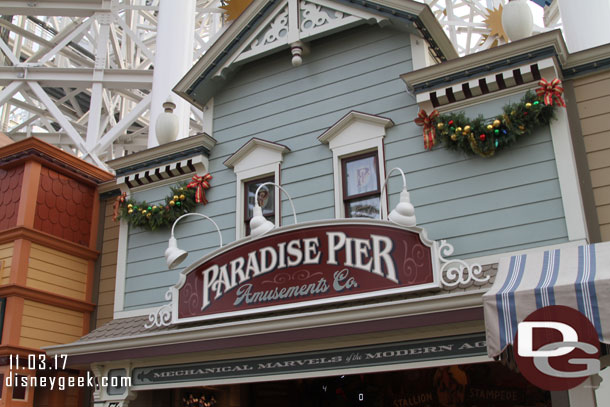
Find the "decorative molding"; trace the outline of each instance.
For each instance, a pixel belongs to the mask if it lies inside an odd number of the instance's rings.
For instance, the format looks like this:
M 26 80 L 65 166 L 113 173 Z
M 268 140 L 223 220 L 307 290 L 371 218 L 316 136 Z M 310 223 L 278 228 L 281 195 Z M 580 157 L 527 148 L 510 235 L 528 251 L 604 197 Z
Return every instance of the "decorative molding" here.
M 13 241 L 19 239 L 27 240 L 78 257 L 89 260 L 96 260 L 100 253 L 87 247 L 49 234 L 39 230 L 21 226 L 20 226 L 3 231 L 0 237 L 0 244 Z
M 132 154 L 123 157 L 108 161 L 107 164 L 116 171 L 118 175 L 139 172 L 145 169 L 153 168 L 174 162 L 180 161 L 198 154 L 203 154 L 207 155 L 216 144 L 216 140 L 204 133 L 189 137 Z
M 124 184 L 130 189 L 141 186 L 178 177 L 192 173 L 202 174 L 206 172 L 209 165 L 208 158 L 203 155 L 199 155 L 191 158 L 173 162 L 135 173 L 131 173 L 117 178 L 117 184 Z
M 443 256 L 450 256 L 454 251 L 454 247 L 445 240 L 441 240 L 438 250 L 438 255 L 441 265 L 439 272 L 441 283 L 445 289 L 450 290 L 457 288 L 464 288 L 474 284 L 478 285 L 487 284 L 491 276 L 485 275 L 480 264 L 476 263 L 469 264 L 462 260 L 458 259 L 447 259 Z
M 433 88 L 448 87 L 453 84 L 465 82 L 475 77 L 487 76 L 499 71 L 505 70 L 509 67 L 524 65 L 531 61 L 540 60 L 555 56 L 560 64 L 564 62 L 568 52 L 559 29 L 534 36 L 463 57 L 400 75 L 409 90 L 418 93 L 425 92 Z
M 173 295 L 173 291 L 170 287 L 165 294 L 165 300 L 170 302 L 158 308 L 157 308 L 155 312 L 150 313 L 148 317 L 150 321 L 143 326 L 147 329 L 154 327 L 160 327 L 167 326 L 171 325 L 172 321 L 172 312 L 173 308 L 171 303 Z
M 13 166 L 27 160 L 35 160 L 48 167 L 52 168 L 69 177 L 78 179 L 90 184 L 98 184 L 113 179 L 113 175 L 85 161 L 58 148 L 36 138 L 32 137 L 5 146 L 0 149 L 0 167 L 4 167 L 8 165 Z
M 333 149 L 332 141 L 335 137 L 343 132 L 355 122 L 363 122 L 380 128 L 383 127 L 383 134 L 385 134 L 385 129 L 392 127 L 394 123 L 391 119 L 380 116 L 355 111 L 351 111 L 345 115 L 321 135 L 317 138 L 320 142 L 329 144 Z M 348 144 L 348 142 L 346 141 L 340 145 Z
M 183 97 L 195 106 L 202 108 L 223 83 L 217 77 L 225 75 L 225 71 L 230 71 L 251 41 L 270 23 L 270 18 L 287 3 L 289 21 L 287 42 L 257 55 L 257 57 L 262 57 L 273 51 L 279 51 L 299 40 L 301 34 L 299 28 L 299 11 L 295 0 L 254 0 L 239 18 L 235 20 L 174 88 L 174 92 Z M 334 33 L 338 30 L 347 28 L 354 24 L 375 22 L 383 24 L 390 23 L 405 30 L 419 31 L 429 44 L 431 50 L 439 60 L 453 59 L 459 57 L 428 5 L 411 1 L 397 0 L 309 0 L 310 3 L 341 12 L 344 16 L 339 27 L 328 24 L 320 27 L 319 31 L 303 34 L 302 40 L 309 40 L 320 36 Z M 240 61 L 246 61 L 246 57 L 241 57 Z M 251 54 L 248 59 L 256 57 Z M 296 29 L 292 29 L 291 21 Z
M 259 149 L 266 149 L 276 151 L 281 154 L 277 157 L 281 163 L 283 153 L 291 152 L 290 148 L 282 144 L 268 141 L 258 138 L 252 138 L 247 142 L 228 158 L 224 161 L 224 165 L 230 168 L 234 168 L 249 155 Z M 255 163 L 252 167 L 257 165 Z
M 40 290 L 29 287 L 16 284 L 7 284 L 9 285 L 0 286 L 0 297 L 18 297 L 42 303 L 85 313 L 91 313 L 95 308 L 95 304 L 88 302 L 67 297 L 61 295 Z
M 467 82 L 456 83 L 448 87 L 443 87 L 431 89 L 416 95 L 417 102 L 421 104 L 429 102 L 435 108 L 461 102 L 465 102 L 478 97 L 487 96 L 498 92 L 517 87 L 537 84 L 537 81 L 542 77 L 541 72 L 546 69 L 554 67 L 554 62 L 552 58 L 548 58 L 529 64 L 523 65 L 484 76 L 470 78 Z

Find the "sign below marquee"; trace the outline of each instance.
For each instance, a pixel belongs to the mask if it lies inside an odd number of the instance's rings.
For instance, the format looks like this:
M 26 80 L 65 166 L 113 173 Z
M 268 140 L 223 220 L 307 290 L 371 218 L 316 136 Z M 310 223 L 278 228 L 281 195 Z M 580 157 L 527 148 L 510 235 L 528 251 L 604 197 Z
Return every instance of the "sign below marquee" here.
M 438 275 L 439 263 L 437 243 L 427 239 L 424 230 L 418 227 L 404 228 L 385 221 L 345 219 L 294 225 L 278 229 L 255 239 L 245 238 L 219 249 L 182 271 L 178 284 L 171 288 L 171 323 L 199 321 L 358 300 L 440 288 Z

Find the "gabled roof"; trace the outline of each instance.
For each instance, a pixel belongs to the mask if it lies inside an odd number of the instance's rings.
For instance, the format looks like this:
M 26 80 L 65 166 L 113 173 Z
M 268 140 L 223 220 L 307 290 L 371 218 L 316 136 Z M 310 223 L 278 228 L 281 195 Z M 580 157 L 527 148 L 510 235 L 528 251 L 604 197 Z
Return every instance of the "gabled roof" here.
M 305 42 L 331 34 L 364 23 L 390 24 L 419 34 L 426 39 L 438 59 L 442 61 L 457 58 L 457 53 L 430 9 L 427 5 L 411 0 L 302 0 L 297 4 L 296 0 L 254 0 L 242 14 L 223 33 L 212 46 L 172 90 L 200 109 L 220 89 L 231 75 L 234 69 L 240 65 L 289 48 L 292 43 L 299 41 Z M 306 23 L 306 19 L 297 17 L 306 13 L 319 15 L 321 23 Z

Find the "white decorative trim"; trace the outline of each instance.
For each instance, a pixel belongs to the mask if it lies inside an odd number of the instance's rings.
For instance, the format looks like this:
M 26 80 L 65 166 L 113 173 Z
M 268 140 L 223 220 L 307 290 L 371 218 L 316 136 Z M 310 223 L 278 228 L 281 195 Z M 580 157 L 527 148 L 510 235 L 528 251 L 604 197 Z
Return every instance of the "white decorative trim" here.
M 130 188 L 141 186 L 179 176 L 192 173 L 203 174 L 209 166 L 208 158 L 202 154 L 189 158 L 146 169 L 145 170 L 124 175 L 117 177 L 117 185 L 125 184 Z
M 427 102 L 431 103 L 435 97 L 438 102 L 436 107 L 467 100 L 472 100 L 477 97 L 492 94 L 495 92 L 520 86 L 524 84 L 534 84 L 536 81 L 533 69 L 540 71 L 556 66 L 553 58 L 547 58 L 538 61 L 511 68 L 503 71 L 495 72 L 490 75 L 482 75 L 468 79 L 463 82 L 456 83 L 427 90 L 416 95 L 416 101 L 420 104 Z M 416 52 L 413 46 L 413 41 L 419 38 L 412 36 L 412 53 Z M 419 60 L 423 51 L 419 50 L 417 54 Z M 464 88 L 468 89 L 469 95 L 465 92 Z M 516 75 L 520 76 L 519 83 Z M 501 81 L 502 85 L 498 82 Z
M 144 328 L 148 329 L 156 326 L 157 327 L 170 326 L 172 319 L 172 296 L 173 291 L 172 289 L 168 289 L 165 295 L 165 300 L 171 302 L 158 308 L 153 312 L 149 313 L 149 323 L 145 324 Z
M 148 315 L 153 312 L 154 312 L 159 308 L 157 307 L 149 307 L 147 308 L 135 309 L 124 311 L 115 312 L 114 317 L 114 319 L 119 319 L 136 317 Z
M 386 177 L 383 139 L 386 133 L 386 129 L 394 125 L 391 119 L 359 112 L 352 111 L 342 117 L 339 121 L 318 137 L 319 142 L 328 144 L 333 154 L 334 197 L 335 205 L 335 218 L 345 218 L 345 211 L 343 203 L 343 181 L 341 160 L 348 157 L 369 151 L 377 151 L 379 179 L 380 185 Z M 380 213 L 381 219 L 385 219 L 387 212 L 387 199 L 380 197 L 381 209 Z
M 445 240 L 441 240 L 438 250 L 438 257 L 442 265 L 439 270 L 441 283 L 445 289 L 465 288 L 473 284 L 483 284 L 489 282 L 490 275 L 484 275 L 481 264 L 475 263 L 469 264 L 462 260 L 456 259 L 447 259 L 443 256 L 450 256 L 454 251 L 454 247 Z
M 114 304 L 114 319 L 117 319 L 117 312 L 123 311 L 125 298 L 126 270 L 127 259 L 128 241 L 129 227 L 128 223 L 125 219 L 121 219 L 119 225 L 119 231 L 117 251 L 117 259 L 115 283 Z M 122 184 L 120 187 L 122 193 L 130 193 L 126 185 Z
M 280 183 L 280 166 L 283 159 L 283 154 L 290 151 L 288 147 L 284 145 L 256 138 L 252 138 L 241 147 L 223 163 L 233 169 L 236 176 L 236 240 L 245 237 L 244 220 L 244 213 L 245 199 L 243 191 L 245 182 L 250 180 L 267 176 L 272 176 L 274 180 L 273 182 Z M 275 224 L 279 226 L 281 221 L 281 204 L 280 193 L 274 194 L 275 216 Z
M 223 75 L 225 70 L 235 63 L 243 63 L 298 41 L 312 40 L 316 38 L 351 26 L 368 22 L 374 22 L 382 24 L 389 22 L 387 18 L 357 8 L 327 0 L 285 0 L 277 5 L 275 9 L 258 28 L 247 39 L 225 63 L 216 71 L 215 76 Z
M 549 126 L 552 138 L 556 165 L 557 169 L 563 207 L 568 237 L 570 241 L 583 239 L 588 240 L 588 233 L 584 209 L 572 143 L 566 108 L 557 108 L 555 118 L 551 122 Z
M 213 137 L 213 126 L 214 104 L 214 98 L 211 98 L 202 109 L 203 118 L 202 123 L 202 128 L 203 132 Z

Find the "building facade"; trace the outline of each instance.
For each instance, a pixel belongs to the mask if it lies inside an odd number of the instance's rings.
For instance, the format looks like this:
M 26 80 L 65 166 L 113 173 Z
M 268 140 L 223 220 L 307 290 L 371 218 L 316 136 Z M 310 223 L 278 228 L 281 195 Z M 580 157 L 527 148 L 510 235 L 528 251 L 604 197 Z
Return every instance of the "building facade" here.
M 568 392 L 542 391 L 516 372 L 503 345 L 498 354 L 488 352 L 490 326 L 486 326 L 483 295 L 512 275 L 504 259 L 556 251 L 558 255 L 605 240 L 604 188 L 606 160 L 594 152 L 605 150 L 603 132 L 586 118 L 604 114 L 595 99 L 605 97 L 594 83 L 604 82 L 607 52 L 569 55 L 559 32 L 550 32 L 459 59 L 428 7 L 412 1 L 254 1 L 174 89 L 202 111 L 211 131 L 108 162 L 116 172 L 115 192 L 106 202 L 105 231 L 98 322 L 108 322 L 72 344 L 48 348 L 49 355 L 67 354 L 74 368 L 87 369 L 115 384 L 95 391 L 95 406 L 267 405 L 524 406 L 596 405 L 590 382 Z M 566 93 L 551 92 L 552 107 L 533 94 L 543 80 L 564 79 Z M 166 260 L 182 256 L 167 249 L 169 237 L 189 253 L 182 266 L 170 268 Z M 607 310 L 609 300 L 601 295 L 594 309 Z M 121 219 L 118 227 L 109 217 L 115 204 Z M 188 212 L 202 214 L 174 223 L 179 214 Z M 603 260 L 607 247 L 593 246 Z

